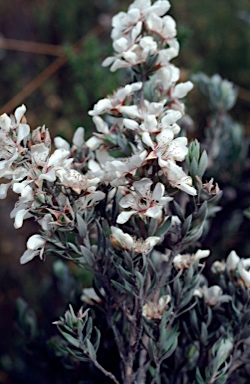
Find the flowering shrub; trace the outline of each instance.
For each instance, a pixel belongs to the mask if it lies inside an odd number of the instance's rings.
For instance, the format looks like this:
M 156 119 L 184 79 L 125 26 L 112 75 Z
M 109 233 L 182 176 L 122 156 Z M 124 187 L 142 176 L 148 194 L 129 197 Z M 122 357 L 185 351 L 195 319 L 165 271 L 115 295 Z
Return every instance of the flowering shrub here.
M 11 213 L 15 228 L 20 228 L 26 218 L 33 218 L 40 227 L 39 233 L 32 235 L 27 242 L 27 249 L 21 257 L 21 263 L 25 264 L 38 255 L 41 259 L 54 255 L 71 261 L 79 267 L 89 271 L 92 277 L 92 287 L 84 288 L 81 298 L 84 304 L 76 313 L 72 306 L 56 323 L 64 341 L 54 345 L 62 356 L 70 360 L 92 364 L 114 383 L 233 383 L 236 376 L 239 383 L 244 383 L 248 371 L 247 360 L 250 354 L 249 259 L 242 260 L 232 251 L 225 262 L 214 262 L 213 269 L 218 285 L 211 285 L 204 275 L 204 265 L 201 260 L 209 256 L 210 251 L 201 249 L 200 241 L 209 224 L 209 220 L 220 208 L 216 206 L 222 194 L 216 182 L 202 180 L 209 159 L 196 140 L 190 143 L 181 131 L 180 122 L 185 114 L 184 99 L 193 86 L 191 82 L 179 83 L 180 70 L 169 62 L 179 53 L 175 21 L 167 13 L 170 7 L 169 1 L 134 0 L 127 12 L 121 12 L 112 19 L 112 34 L 114 55 L 103 62 L 103 66 L 111 66 L 111 71 L 126 67 L 131 77 L 130 82 L 105 98 L 98 101 L 90 112 L 97 132 L 85 142 L 83 127 L 77 128 L 71 145 L 59 136 L 54 139 L 55 151 L 51 153 L 51 140 L 48 130 L 43 126 L 31 131 L 25 117 L 26 106 L 18 107 L 13 116 L 1 115 L 0 120 L 1 149 L 0 176 L 10 181 L 0 186 L 0 197 L 4 199 L 10 186 L 20 197 Z M 105 337 L 95 325 L 97 313 L 112 331 L 121 365 L 111 372 L 101 364 L 98 350 Z

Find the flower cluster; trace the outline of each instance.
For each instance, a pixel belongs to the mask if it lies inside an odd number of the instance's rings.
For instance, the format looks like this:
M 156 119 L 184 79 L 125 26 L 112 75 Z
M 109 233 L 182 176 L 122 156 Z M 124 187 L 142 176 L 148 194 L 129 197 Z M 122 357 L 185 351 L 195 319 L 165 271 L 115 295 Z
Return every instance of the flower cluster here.
M 107 66 L 112 64 L 111 70 L 114 71 L 119 68 L 126 68 L 143 63 L 151 56 L 155 57 L 155 65 L 160 68 L 165 66 L 168 61 L 178 55 L 179 49 L 179 45 L 176 39 L 176 27 L 174 19 L 170 16 L 166 14 L 170 7 L 169 1 L 156 1 L 152 6 L 150 1 L 135 0 L 130 6 L 127 13 L 123 12 L 118 13 L 112 20 L 112 24 L 113 28 L 111 36 L 113 40 L 113 47 L 116 54 L 114 57 L 108 57 L 102 65 Z M 162 47 L 167 44 L 169 48 L 159 49 L 159 46 Z
M 129 9 L 128 13 L 120 13 L 114 17 L 112 35 L 117 56 L 107 61 L 113 62 L 112 69 L 129 65 L 135 72 L 139 72 L 140 81 L 126 85 L 116 91 L 110 96 L 97 102 L 90 114 L 96 127 L 97 132 L 84 143 L 84 128 L 78 128 L 73 138 L 73 145 L 60 138 L 55 138 L 56 150 L 51 155 L 51 140 L 48 130 L 44 127 L 39 127 L 31 132 L 24 116 L 26 110 L 25 106 L 19 107 L 13 116 L 2 115 L 0 119 L 1 150 L 0 175 L 12 181 L 0 186 L 0 197 L 5 198 L 9 187 L 21 196 L 10 216 L 15 219 L 15 228 L 20 228 L 26 218 L 35 217 L 42 230 L 42 235 L 35 235 L 27 244 L 27 250 L 21 259 L 23 264 L 38 254 L 42 257 L 45 244 L 51 237 L 54 230 L 61 226 L 75 227 L 77 213 L 81 213 L 95 205 L 105 197 L 102 186 L 110 186 L 109 196 L 119 195 L 121 212 L 117 216 L 116 224 L 124 224 L 135 215 L 145 221 L 152 218 L 162 222 L 168 210 L 168 204 L 172 199 L 171 194 L 176 187 L 193 196 L 197 193 L 193 186 L 191 177 L 187 175 L 179 164 L 184 160 L 188 152 L 187 138 L 179 136 L 180 128 L 178 121 L 184 113 L 184 108 L 179 99 L 183 98 L 192 87 L 190 82 L 178 84 L 179 71 L 168 61 L 178 54 L 178 44 L 176 38 L 175 22 L 171 17 L 165 15 L 169 8 L 169 1 L 156 1 L 152 6 L 147 2 L 135 1 Z M 154 100 L 147 98 L 146 91 L 149 86 L 153 88 L 156 95 Z M 164 83 L 164 93 L 161 87 Z
M 250 258 L 245 259 L 241 259 L 234 250 L 232 251 L 231 251 L 226 260 L 227 261 L 218 261 L 214 262 L 212 268 L 213 272 L 216 272 L 225 273 L 225 271 L 231 275 L 236 277 L 239 285 L 243 284 L 247 289 L 250 289 Z
M 131 82 L 118 89 L 111 95 L 98 101 L 90 112 L 96 131 L 85 143 L 83 126 L 76 130 L 72 145 L 62 138 L 55 137 L 55 151 L 51 153 L 51 141 L 48 129 L 39 126 L 32 132 L 25 118 L 26 106 L 18 107 L 13 116 L 0 115 L 0 175 L 9 181 L 0 185 L 0 198 L 5 198 L 9 187 L 20 197 L 11 213 L 15 228 L 20 228 L 26 218 L 33 218 L 41 229 L 27 240 L 27 249 L 21 257 L 22 265 L 37 256 L 44 258 L 47 253 L 65 258 L 91 273 L 93 287 L 83 289 L 81 298 L 84 307 L 91 305 L 92 309 L 75 313 L 72 306 L 56 324 L 66 342 L 66 353 L 79 360 L 91 362 L 115 383 L 120 382 L 97 361 L 97 352 L 101 338 L 97 327 L 93 328 L 92 313 L 99 308 L 94 318 L 111 328 L 122 362 L 122 380 L 128 384 L 150 382 L 155 383 L 171 376 L 170 382 L 185 382 L 213 383 L 223 375 L 224 383 L 232 367 L 238 364 L 231 352 L 233 338 L 236 346 L 235 356 L 242 355 L 244 340 L 237 337 L 241 325 L 248 324 L 242 335 L 249 335 L 249 320 L 243 312 L 249 303 L 250 282 L 249 259 L 242 260 L 232 251 L 226 262 L 215 263 L 212 269 L 220 272 L 218 285 L 210 286 L 204 274 L 201 260 L 209 256 L 210 250 L 201 250 L 199 240 L 209 225 L 208 218 L 218 211 L 217 203 L 221 194 L 217 183 L 201 181 L 208 163 L 207 151 L 202 151 L 197 140 L 188 145 L 187 137 L 182 136 L 180 120 L 185 114 L 183 99 L 192 88 L 192 82 L 178 83 L 181 71 L 169 62 L 179 53 L 175 21 L 167 13 L 170 7 L 169 1 L 134 0 L 127 12 L 121 12 L 113 18 L 112 40 L 115 54 L 104 61 L 103 66 L 111 66 L 111 71 L 121 68 L 130 68 Z M 224 282 L 229 279 L 228 289 Z
M 82 152 L 84 143 L 82 136 L 79 142 L 78 137 L 83 135 L 82 128 L 78 129 L 74 135 L 72 150 L 56 140 L 58 148 L 51 155 L 51 140 L 48 130 L 43 127 L 38 127 L 31 133 L 25 118 L 26 107 L 23 105 L 15 111 L 14 117 L 3 114 L 0 118 L 1 151 L 0 158 L 1 176 L 12 181 L 0 185 L 0 198 L 5 198 L 9 187 L 20 197 L 11 213 L 16 230 L 22 226 L 24 220 L 33 217 L 41 227 L 42 235 L 38 234 L 31 236 L 27 243 L 27 249 L 21 257 L 22 264 L 32 260 L 37 254 L 42 258 L 46 243 L 51 237 L 56 228 L 64 226 L 74 228 L 76 213 L 94 204 L 104 198 L 104 193 L 96 190 L 100 179 L 87 176 L 80 169 L 76 170 L 77 164 L 74 160 L 77 145 Z M 71 193 L 75 193 L 75 200 L 71 198 Z

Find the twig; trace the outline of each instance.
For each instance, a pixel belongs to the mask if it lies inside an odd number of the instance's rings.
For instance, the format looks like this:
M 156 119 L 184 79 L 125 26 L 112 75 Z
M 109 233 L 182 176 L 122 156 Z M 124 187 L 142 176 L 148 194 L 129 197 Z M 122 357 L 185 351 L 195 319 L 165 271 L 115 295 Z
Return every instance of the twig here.
M 119 354 L 124 364 L 125 364 L 124 346 L 123 341 L 120 336 L 117 329 L 116 328 L 115 323 L 114 325 L 114 320 L 111 311 L 111 305 L 107 305 L 107 309 L 108 319 L 110 323 L 115 339 L 116 344 L 119 352 Z
M 0 41 L 0 49 L 7 50 L 11 50 L 25 52 L 45 55 L 56 56 L 61 56 L 65 55 L 64 48 L 61 46 L 50 44 L 46 44 L 37 42 L 18 40 L 14 39 L 2 38 L 1 36 Z
M 241 87 L 238 87 L 237 85 L 238 91 L 238 98 L 248 103 L 250 103 L 250 91 Z
M 144 334 L 143 337 L 142 341 L 142 345 L 145 346 L 140 352 L 139 361 L 139 368 L 137 372 L 137 376 L 136 380 L 138 384 L 143 383 L 145 382 L 146 378 L 146 371 L 145 364 L 147 357 L 147 353 L 146 346 L 148 345 L 149 339 L 148 335 Z
M 156 367 L 154 374 L 154 376 L 151 384 L 155 384 L 157 383 L 157 379 L 158 379 L 160 374 L 160 370 L 161 364 L 157 364 Z
M 12 112 L 15 107 L 20 104 L 30 95 L 38 88 L 50 77 L 60 69 L 68 60 L 68 57 L 65 53 L 63 56 L 59 57 L 28 84 L 15 96 L 0 109 L 0 115 L 5 112 L 6 113 Z M 73 45 L 73 49 L 75 49 L 81 45 L 88 36 L 93 35 L 100 35 L 104 28 L 102 26 L 98 26 L 90 31 L 88 34 L 83 37 Z
M 93 361 L 93 362 L 97 369 L 98 368 L 102 373 L 103 371 L 103 374 L 111 379 L 114 383 L 119 384 L 120 384 L 120 383 L 112 373 L 108 371 L 103 367 L 96 361 Z

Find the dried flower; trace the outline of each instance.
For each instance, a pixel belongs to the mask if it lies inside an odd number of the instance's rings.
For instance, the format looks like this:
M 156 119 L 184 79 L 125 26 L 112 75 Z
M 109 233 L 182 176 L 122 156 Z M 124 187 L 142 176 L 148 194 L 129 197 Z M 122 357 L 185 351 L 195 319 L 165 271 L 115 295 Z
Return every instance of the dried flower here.
M 170 302 L 171 300 L 171 296 L 169 295 L 164 295 L 159 298 L 158 303 L 156 303 L 152 301 L 148 301 L 143 307 L 143 316 L 144 316 L 151 320 L 154 319 L 161 319 L 163 313 L 167 306 Z

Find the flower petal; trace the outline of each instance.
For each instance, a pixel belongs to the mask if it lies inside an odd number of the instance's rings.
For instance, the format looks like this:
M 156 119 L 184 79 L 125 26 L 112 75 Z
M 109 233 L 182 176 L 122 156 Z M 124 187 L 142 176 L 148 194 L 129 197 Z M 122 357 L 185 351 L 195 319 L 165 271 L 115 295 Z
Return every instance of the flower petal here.
M 123 224 L 127 222 L 133 214 L 134 214 L 138 212 L 132 210 L 130 211 L 126 211 L 125 213 L 125 211 L 119 214 L 116 221 L 119 224 Z

